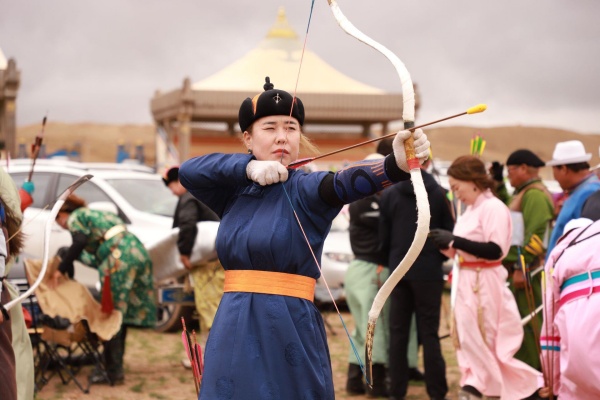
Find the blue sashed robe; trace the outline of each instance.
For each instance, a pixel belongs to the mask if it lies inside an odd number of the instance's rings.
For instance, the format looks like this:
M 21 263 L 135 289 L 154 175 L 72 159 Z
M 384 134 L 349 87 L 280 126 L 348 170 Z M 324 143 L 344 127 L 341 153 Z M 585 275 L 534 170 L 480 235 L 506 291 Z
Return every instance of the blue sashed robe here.
M 224 399 L 273 400 L 277 399 L 330 400 L 335 398 L 332 377 L 331 364 L 325 328 L 319 311 L 311 301 L 294 297 L 267 294 L 228 292 L 223 295 L 205 350 L 205 369 L 199 399 L 219 400 Z M 253 156 L 240 154 L 213 154 L 185 161 L 179 171 L 181 182 L 191 193 L 210 207 L 222 218 L 216 241 L 217 253 L 225 270 L 256 270 L 289 273 L 318 278 L 320 273 L 293 213 L 295 209 L 316 256 L 320 261 L 324 242 L 332 222 L 341 209 L 327 204 L 319 196 L 319 185 L 328 172 L 305 173 L 297 170 L 290 171 L 288 180 L 283 183 L 290 199 L 279 183 L 261 187 L 246 178 L 246 166 Z

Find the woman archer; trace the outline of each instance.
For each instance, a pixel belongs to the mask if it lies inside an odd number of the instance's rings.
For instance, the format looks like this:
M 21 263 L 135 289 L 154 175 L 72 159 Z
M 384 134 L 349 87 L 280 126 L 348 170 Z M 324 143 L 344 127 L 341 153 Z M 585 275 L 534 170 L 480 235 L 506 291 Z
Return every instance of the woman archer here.
M 304 110 L 302 102 L 285 91 L 273 88 L 268 78 L 263 92 L 242 102 L 239 112 L 239 122 L 248 154 L 211 154 L 191 159 L 180 165 L 180 181 L 193 195 L 206 204 L 221 218 L 216 244 L 218 255 L 226 271 L 224 294 L 206 345 L 203 382 L 199 399 L 334 399 L 331 365 L 326 334 L 320 313 L 313 303 L 315 282 L 321 274 L 315 260 L 320 260 L 324 242 L 333 221 L 343 205 L 375 193 L 395 182 L 409 179 L 404 143 L 412 134 L 407 131 L 398 132 L 393 143 L 394 152 L 384 159 L 354 162 L 336 173 L 289 170 L 285 167 L 298 158 L 300 147 L 310 144 L 302 132 Z M 414 132 L 416 155 L 422 163 L 428 157 L 429 141 L 420 129 Z

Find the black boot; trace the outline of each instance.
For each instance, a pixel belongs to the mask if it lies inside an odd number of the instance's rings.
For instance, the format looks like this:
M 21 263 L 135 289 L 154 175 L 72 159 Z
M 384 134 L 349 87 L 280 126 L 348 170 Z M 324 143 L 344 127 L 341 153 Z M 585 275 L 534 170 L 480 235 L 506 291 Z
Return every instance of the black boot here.
M 424 374 L 417 368 L 409 368 L 409 380 L 416 381 L 424 381 Z
M 367 397 L 371 398 L 386 397 L 388 396 L 387 380 L 386 377 L 387 373 L 386 368 L 384 364 L 373 364 L 372 369 L 372 377 L 373 381 L 372 384 L 372 388 L 367 386 Z
M 106 371 L 111 385 L 120 384 L 124 382 L 124 373 L 123 362 L 125 346 L 125 341 L 127 329 L 127 326 L 122 326 L 120 331 L 110 340 L 104 343 L 104 354 Z
M 355 364 L 349 363 L 348 369 L 348 373 L 346 386 L 346 390 L 349 395 L 359 395 L 365 393 L 365 386 L 363 380 L 363 374 L 360 366 Z

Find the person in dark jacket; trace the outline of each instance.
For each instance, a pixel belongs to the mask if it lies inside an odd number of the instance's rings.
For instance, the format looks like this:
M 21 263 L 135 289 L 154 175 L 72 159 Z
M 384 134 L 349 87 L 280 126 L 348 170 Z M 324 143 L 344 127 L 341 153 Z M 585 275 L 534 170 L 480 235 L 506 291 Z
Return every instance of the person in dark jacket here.
M 361 349 L 365 347 L 366 334 L 369 310 L 378 291 L 389 275 L 386 260 L 380 249 L 378 232 L 379 226 L 379 199 L 382 191 L 356 201 L 349 205 L 350 224 L 349 229 L 350 244 L 355 258 L 350 263 L 345 276 L 344 286 L 347 304 L 355 323 L 355 327 L 352 333 L 352 338 L 356 348 Z M 387 397 L 386 376 L 386 368 L 388 359 L 389 333 L 386 329 L 375 330 L 374 344 L 372 356 L 373 386 L 369 388 L 364 382 L 363 373 L 353 349 L 350 348 L 348 373 L 346 385 L 347 394 L 354 395 L 366 393 L 370 397 Z M 374 153 L 365 158 L 365 160 L 375 160 L 383 158 L 388 154 Z M 387 322 L 389 311 L 389 306 L 385 306 L 383 312 L 383 320 Z
M 412 314 L 416 313 L 417 332 L 423 348 L 425 382 L 430 399 L 444 399 L 448 389 L 445 371 L 445 362 L 442 355 L 438 334 L 442 293 L 444 285 L 442 266 L 445 258 L 429 238 L 421 253 L 409 271 L 394 289 L 391 296 L 390 317 L 390 342 L 389 357 L 390 399 L 402 399 L 406 396 L 409 378 L 409 370 L 407 352 Z M 390 275 L 406 254 L 416 233 L 417 212 L 416 199 L 411 183 L 407 181 L 399 183 L 383 192 L 380 201 L 380 226 L 379 233 L 383 252 L 388 256 Z M 447 191 L 438 184 L 432 175 L 426 172 L 429 161 L 422 166 L 422 174 L 429 201 L 431 213 L 430 229 L 440 228 L 450 230 L 454 228 L 454 220 L 451 206 L 446 197 Z
M 166 186 L 179 198 L 174 215 L 173 228 L 180 228 L 177 244 L 180 255 L 180 261 L 189 272 L 194 287 L 196 308 L 200 319 L 201 329 L 210 330 L 220 301 L 223 294 L 224 270 L 218 260 L 197 265 L 192 265 L 190 258 L 198 232 L 197 223 L 204 221 L 219 221 L 218 216 L 208 207 L 188 192 L 181 184 L 179 180 L 179 167 L 173 167 L 168 169 L 163 179 Z

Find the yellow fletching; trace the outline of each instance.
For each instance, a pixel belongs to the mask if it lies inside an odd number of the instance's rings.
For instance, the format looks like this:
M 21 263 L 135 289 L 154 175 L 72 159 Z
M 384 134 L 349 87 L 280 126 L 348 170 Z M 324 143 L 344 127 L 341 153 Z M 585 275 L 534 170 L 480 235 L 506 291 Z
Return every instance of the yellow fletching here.
M 467 110 L 467 114 L 473 114 L 482 112 L 486 110 L 487 109 L 487 105 L 483 104 L 479 104 L 475 106 L 470 108 Z
M 543 254 L 545 250 L 543 244 L 543 243 L 539 237 L 535 234 L 533 234 L 530 239 L 529 243 L 526 245 L 529 247 L 535 249 L 535 253 L 532 252 L 532 254 Z
M 536 243 L 537 244 L 542 248 L 543 248 L 543 241 L 536 235 L 538 234 L 533 234 L 531 238 L 531 241 Z
M 525 248 L 525 250 L 531 254 L 536 256 L 541 254 L 541 252 L 539 250 L 532 247 L 528 245 L 526 245 Z

